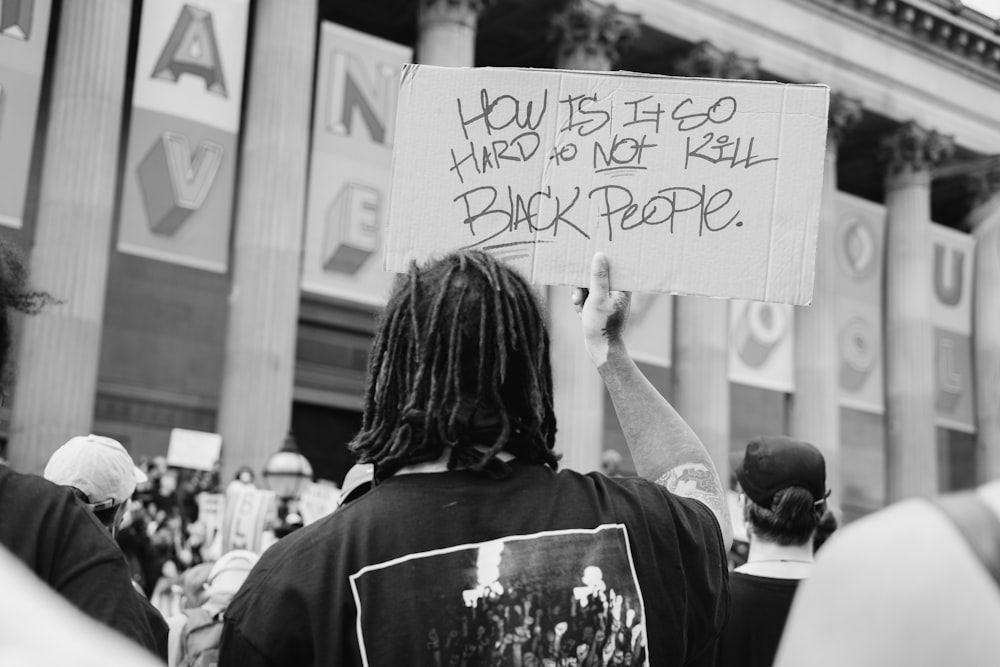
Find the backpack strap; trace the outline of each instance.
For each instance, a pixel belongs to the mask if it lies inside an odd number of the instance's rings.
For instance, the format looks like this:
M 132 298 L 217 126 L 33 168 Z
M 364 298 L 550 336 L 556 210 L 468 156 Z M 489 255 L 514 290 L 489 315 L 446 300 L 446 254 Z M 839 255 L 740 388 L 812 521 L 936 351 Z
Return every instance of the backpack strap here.
M 947 516 L 963 536 L 971 549 L 1000 590 L 1000 519 L 992 509 L 973 491 L 960 492 L 933 499 L 932 503 Z

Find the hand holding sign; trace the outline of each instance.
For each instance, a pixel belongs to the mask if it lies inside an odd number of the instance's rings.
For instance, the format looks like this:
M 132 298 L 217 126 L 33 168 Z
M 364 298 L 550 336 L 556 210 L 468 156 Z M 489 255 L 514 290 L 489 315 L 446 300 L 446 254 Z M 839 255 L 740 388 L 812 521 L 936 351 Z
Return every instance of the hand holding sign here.
M 587 349 L 595 365 L 599 367 L 607 360 L 608 350 L 611 344 L 620 344 L 628 321 L 631 293 L 610 290 L 610 269 L 608 260 L 604 253 L 596 252 L 591 261 L 590 289 L 574 288 L 572 298 L 574 306 L 581 317 Z

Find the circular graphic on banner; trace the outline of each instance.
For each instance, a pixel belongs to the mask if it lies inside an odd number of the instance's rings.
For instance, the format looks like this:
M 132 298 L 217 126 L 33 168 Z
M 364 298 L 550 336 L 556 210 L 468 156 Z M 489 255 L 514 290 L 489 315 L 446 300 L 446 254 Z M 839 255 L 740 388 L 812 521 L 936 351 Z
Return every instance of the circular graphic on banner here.
M 863 385 L 875 366 L 877 357 L 876 338 L 874 328 L 864 319 L 860 317 L 852 317 L 842 328 L 839 335 L 839 346 L 841 358 L 841 366 L 839 375 L 841 387 L 855 392 Z
M 751 302 L 747 307 L 734 331 L 736 348 L 741 359 L 748 365 L 754 367 L 763 366 L 775 348 L 787 333 L 788 325 L 784 311 L 769 303 Z
M 878 267 L 878 244 L 870 225 L 864 220 L 856 216 L 852 216 L 839 223 L 836 241 L 836 253 L 838 262 L 849 277 L 856 281 L 862 281 L 872 276 Z

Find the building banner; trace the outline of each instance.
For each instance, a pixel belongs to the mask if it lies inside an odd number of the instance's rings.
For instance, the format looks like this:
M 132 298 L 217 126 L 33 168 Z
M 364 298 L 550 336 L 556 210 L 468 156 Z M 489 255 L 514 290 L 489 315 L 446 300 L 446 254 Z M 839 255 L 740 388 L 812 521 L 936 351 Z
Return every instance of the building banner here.
M 125 165 L 118 247 L 119 251 L 216 272 L 227 271 L 234 196 L 248 24 L 249 0 L 200 0 L 196 4 L 176 0 L 161 0 L 143 3 L 137 54 L 132 109 Z
M 308 292 L 371 305 L 384 305 L 394 274 L 383 271 L 383 254 L 388 207 L 397 101 L 401 68 L 413 58 L 411 49 L 330 23 L 322 23 L 320 34 L 303 267 L 303 289 Z
M 731 300 L 729 318 L 730 326 L 729 379 L 733 382 L 780 392 L 794 393 L 794 307 L 787 304 L 776 304 L 754 301 Z
M 885 210 L 883 206 L 840 192 L 837 201 L 838 212 L 834 237 L 836 274 L 836 307 L 839 399 L 842 406 L 877 414 L 884 413 L 882 327 L 882 282 L 885 224 Z
M 670 367 L 672 362 L 673 305 L 674 301 L 672 295 L 635 292 L 632 296 L 629 319 L 625 334 L 626 343 L 633 358 L 639 361 L 664 367 Z
M 30 170 L 43 75 L 51 9 L 51 0 L 0 0 L 0 225 L 21 228 Z
M 973 393 L 974 380 L 972 362 L 972 286 L 975 243 L 973 237 L 935 223 L 932 227 L 933 260 L 932 317 L 935 352 L 935 406 L 936 422 L 939 426 L 970 433 L 975 431 L 975 399 Z

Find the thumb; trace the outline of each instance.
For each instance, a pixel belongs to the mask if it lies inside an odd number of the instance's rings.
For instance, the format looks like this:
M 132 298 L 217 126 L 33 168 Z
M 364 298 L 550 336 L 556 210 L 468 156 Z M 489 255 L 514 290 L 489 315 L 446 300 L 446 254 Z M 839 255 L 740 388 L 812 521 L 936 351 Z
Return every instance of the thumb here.
M 589 292 L 591 296 L 595 296 L 602 301 L 610 298 L 610 290 L 609 263 L 606 255 L 602 252 L 598 251 L 593 255 L 591 266 L 591 272 Z

